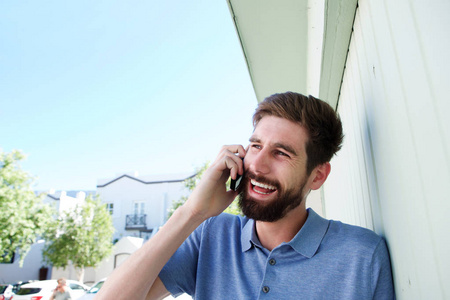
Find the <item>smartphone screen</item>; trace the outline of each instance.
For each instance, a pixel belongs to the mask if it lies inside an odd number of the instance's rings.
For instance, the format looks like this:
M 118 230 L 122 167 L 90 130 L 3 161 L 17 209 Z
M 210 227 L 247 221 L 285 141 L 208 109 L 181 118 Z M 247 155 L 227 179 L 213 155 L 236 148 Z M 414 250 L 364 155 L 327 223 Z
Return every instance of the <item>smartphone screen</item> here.
M 235 191 L 239 188 L 243 176 L 241 175 L 237 175 L 236 179 L 235 180 L 231 179 L 230 188 Z
M 230 185 L 230 189 L 231 189 L 235 191 L 238 189 L 241 183 L 243 176 L 238 174 L 235 180 L 231 179 Z

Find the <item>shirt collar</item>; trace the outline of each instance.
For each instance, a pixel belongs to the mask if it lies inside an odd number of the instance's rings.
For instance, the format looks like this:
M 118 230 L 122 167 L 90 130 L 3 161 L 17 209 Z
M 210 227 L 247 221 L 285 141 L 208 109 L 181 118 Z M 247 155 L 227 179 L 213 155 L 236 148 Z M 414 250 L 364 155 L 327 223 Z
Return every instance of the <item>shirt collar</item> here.
M 259 245 L 259 239 L 257 238 L 255 226 L 255 221 L 246 217 L 243 218 L 247 221 L 242 229 L 241 234 L 241 238 L 242 252 L 248 251 L 252 248 L 252 244 L 256 244 Z
M 307 219 L 305 223 L 300 230 L 292 240 L 288 243 L 295 251 L 304 256 L 310 258 L 314 256 L 318 249 L 328 229 L 329 221 L 319 216 L 313 209 L 309 208 L 307 209 L 308 215 Z
M 291 241 L 286 244 L 290 245 L 295 251 L 304 256 L 310 258 L 315 255 L 328 229 L 329 221 L 321 217 L 310 208 L 307 209 L 308 217 L 301 229 Z M 248 219 L 243 228 L 241 238 L 242 251 L 244 252 L 250 250 L 253 244 L 259 246 L 261 246 L 256 234 L 255 221 L 251 219 Z

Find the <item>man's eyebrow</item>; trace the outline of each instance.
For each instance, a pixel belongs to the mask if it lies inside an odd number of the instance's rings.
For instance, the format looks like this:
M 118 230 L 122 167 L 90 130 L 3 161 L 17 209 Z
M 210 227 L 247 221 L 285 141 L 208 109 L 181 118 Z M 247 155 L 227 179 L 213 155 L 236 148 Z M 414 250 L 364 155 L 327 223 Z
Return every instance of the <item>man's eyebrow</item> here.
M 289 145 L 282 143 L 274 143 L 272 146 L 274 147 L 283 149 L 288 152 L 295 156 L 299 156 L 298 155 L 294 148 Z M 253 137 L 250 137 L 249 141 L 255 143 L 261 143 L 261 139 L 260 139 L 257 137 L 251 136 Z
M 290 153 L 294 155 L 295 156 L 297 156 L 297 152 L 290 146 L 282 143 L 275 143 L 274 146 L 278 148 L 281 148 Z
M 252 142 L 259 143 L 262 141 L 258 138 L 253 136 L 251 138 L 250 136 L 249 142 Z

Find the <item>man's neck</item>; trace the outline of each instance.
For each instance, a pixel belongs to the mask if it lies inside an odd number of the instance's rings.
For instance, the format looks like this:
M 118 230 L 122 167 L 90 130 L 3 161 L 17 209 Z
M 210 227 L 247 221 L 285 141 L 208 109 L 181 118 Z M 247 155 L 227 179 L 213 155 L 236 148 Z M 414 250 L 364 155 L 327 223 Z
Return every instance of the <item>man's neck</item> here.
M 256 231 L 260 242 L 263 247 L 271 251 L 282 243 L 291 241 L 299 231 L 302 227 L 306 221 L 308 214 L 305 207 L 305 203 L 304 202 L 296 208 L 287 213 L 286 216 L 279 220 L 274 222 L 270 222 L 256 221 Z

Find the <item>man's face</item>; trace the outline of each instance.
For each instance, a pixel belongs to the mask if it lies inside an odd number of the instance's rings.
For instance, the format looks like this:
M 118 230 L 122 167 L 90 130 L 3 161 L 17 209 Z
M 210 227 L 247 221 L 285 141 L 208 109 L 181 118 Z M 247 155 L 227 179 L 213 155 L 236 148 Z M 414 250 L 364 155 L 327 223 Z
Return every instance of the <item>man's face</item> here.
M 265 116 L 258 123 L 250 140 L 250 144 L 244 160 L 245 176 L 240 192 L 240 205 L 243 212 L 248 217 L 261 221 L 274 222 L 284 217 L 287 213 L 301 204 L 306 195 L 305 187 L 308 181 L 308 177 L 306 173 L 306 164 L 307 158 L 305 150 L 305 145 L 308 138 L 307 131 L 300 125 L 285 119 L 271 116 Z
M 57 285 L 56 290 L 60 291 L 64 291 L 65 282 L 63 281 L 57 281 Z

